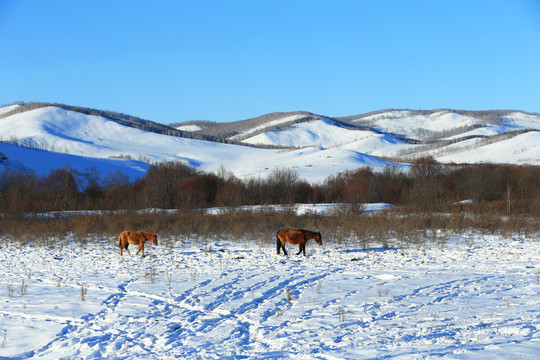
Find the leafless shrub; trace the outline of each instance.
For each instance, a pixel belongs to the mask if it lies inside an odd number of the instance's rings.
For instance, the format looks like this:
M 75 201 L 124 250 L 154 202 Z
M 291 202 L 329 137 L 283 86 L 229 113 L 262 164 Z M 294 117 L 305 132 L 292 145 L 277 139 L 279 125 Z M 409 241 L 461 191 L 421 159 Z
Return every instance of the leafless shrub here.
M 11 284 L 8 284 L 7 287 L 8 298 L 12 298 L 14 293 L 14 290 Z
M 27 294 L 27 291 L 28 283 L 26 283 L 24 279 L 23 279 L 19 287 L 19 291 L 18 291 L 21 296 L 23 296 Z
M 85 283 L 81 287 L 81 293 L 80 291 L 81 301 L 85 302 L 86 301 L 86 297 L 88 292 L 88 289 Z
M 285 289 L 286 299 L 288 305 L 291 304 L 292 300 L 293 293 L 292 290 L 291 291 L 288 287 Z
M 145 282 L 149 284 L 151 284 L 155 283 L 155 279 L 157 274 L 156 270 L 152 265 L 149 270 L 145 273 Z
M 389 293 L 389 291 L 386 287 L 386 289 L 383 289 L 380 287 L 377 288 L 377 293 L 378 297 L 387 297 Z
M 207 243 L 207 239 L 224 239 L 242 241 L 249 239 L 264 247 L 275 243 L 277 231 L 283 227 L 307 229 L 321 232 L 323 243 L 343 243 L 353 246 L 358 246 L 367 251 L 374 247 L 390 248 L 395 247 L 421 247 L 427 242 L 444 245 L 452 234 L 458 234 L 475 229 L 490 234 L 533 234 L 539 232 L 539 222 L 537 217 L 528 217 L 517 215 L 498 215 L 489 208 L 480 213 L 452 210 L 440 212 L 412 212 L 406 207 L 398 207 L 378 213 L 349 213 L 339 212 L 322 215 L 312 214 L 299 215 L 292 210 L 280 212 L 272 210 L 265 210 L 257 212 L 240 211 L 211 215 L 200 212 L 141 213 L 133 212 L 113 212 L 82 216 L 27 217 L 5 216 L 2 222 L 3 238 L 8 239 L 10 243 L 33 244 L 47 247 L 62 246 L 64 242 L 74 241 L 83 245 L 88 242 L 109 241 L 116 245 L 119 233 L 125 230 L 143 230 L 158 234 L 160 245 L 172 247 L 177 242 L 183 242 L 185 238 Z
M 339 322 L 345 322 L 345 312 L 343 308 L 344 307 L 339 307 L 338 312 L 338 316 Z
M 320 294 L 322 285 L 322 281 L 320 279 L 317 283 L 316 288 L 316 294 Z M 540 272 L 539 273 L 540 275 Z

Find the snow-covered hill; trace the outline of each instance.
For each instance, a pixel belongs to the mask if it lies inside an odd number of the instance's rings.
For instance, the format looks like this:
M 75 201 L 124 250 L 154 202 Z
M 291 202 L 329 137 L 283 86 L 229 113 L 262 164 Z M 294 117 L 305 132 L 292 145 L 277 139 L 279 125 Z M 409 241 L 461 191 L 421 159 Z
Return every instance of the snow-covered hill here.
M 270 129 L 243 140 L 243 143 L 298 147 L 319 146 L 347 149 L 374 156 L 386 158 L 397 158 L 403 161 L 409 161 L 422 156 L 432 156 L 442 163 L 474 163 L 485 162 L 519 164 L 540 164 L 540 149 L 537 145 L 540 134 L 540 115 L 514 111 L 467 112 L 446 110 L 429 112 L 408 111 L 385 111 L 370 115 L 362 115 L 334 120 L 323 117 L 294 124 L 284 129 Z
M 33 169 L 39 174 L 46 176 L 51 170 L 68 166 L 81 171 L 96 166 L 103 177 L 121 170 L 133 180 L 144 175 L 152 162 L 180 160 L 205 171 L 217 171 L 222 167 L 242 178 L 265 176 L 278 167 L 295 169 L 301 177 L 312 183 L 320 182 L 336 172 L 368 166 L 380 171 L 393 162 L 382 159 L 395 159 L 401 163 L 423 156 L 433 156 L 443 163 L 466 163 L 489 162 L 521 164 L 540 164 L 540 115 L 514 111 L 467 112 L 446 110 L 436 111 L 415 111 L 405 110 L 385 111 L 336 119 L 304 112 L 268 114 L 257 118 L 226 124 L 205 122 L 184 124 L 175 124 L 175 128 L 190 132 L 202 138 L 222 139 L 221 142 L 166 135 L 130 126 L 130 122 L 75 111 L 56 106 L 45 106 L 17 113 L 12 112 L 18 105 L 0 107 L 0 168 Z M 25 146 L 14 147 L 13 143 Z
M 321 118 L 313 121 L 295 124 L 288 128 L 283 130 L 275 130 L 264 132 L 254 136 L 246 138 L 243 142 L 249 144 L 257 145 L 258 144 L 295 147 L 319 146 L 324 147 L 334 147 L 346 143 L 361 139 L 365 139 L 374 135 L 374 133 L 370 131 L 357 130 L 355 131 L 345 128 L 339 126 L 331 120 L 325 118 Z
M 131 179 L 143 176 L 150 163 L 162 161 L 182 161 L 206 171 L 218 171 L 222 166 L 240 177 L 265 176 L 278 167 L 298 169 L 300 176 L 311 182 L 320 182 L 332 173 L 362 166 L 371 166 L 382 169 L 388 162 L 348 149 L 328 149 L 313 147 L 304 149 L 280 150 L 265 149 L 163 135 L 122 125 L 105 117 L 88 115 L 52 106 L 48 106 L 8 116 L 0 119 L 0 132 L 2 141 L 13 142 L 26 145 L 33 149 L 18 148 L 5 144 L 0 145 L 0 151 L 6 159 L 1 163 L 3 167 L 17 166 L 36 170 L 38 174 L 46 175 L 53 169 L 62 168 L 69 164 L 71 168 L 83 171 L 95 165 L 104 177 L 119 170 L 128 174 Z

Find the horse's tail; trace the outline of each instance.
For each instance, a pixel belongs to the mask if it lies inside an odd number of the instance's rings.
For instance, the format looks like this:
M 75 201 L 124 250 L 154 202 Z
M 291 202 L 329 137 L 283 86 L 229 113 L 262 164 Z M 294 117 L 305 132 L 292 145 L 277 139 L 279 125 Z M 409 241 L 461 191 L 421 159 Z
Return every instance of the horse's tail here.
M 284 255 L 288 255 L 285 249 L 285 244 L 286 240 L 284 239 L 282 240 L 280 236 L 279 236 L 281 232 L 285 230 L 286 229 L 282 229 L 278 231 L 276 235 L 277 240 L 276 244 L 277 250 L 277 254 L 279 254 L 281 248 L 283 251 Z
M 118 246 L 121 247 L 122 247 L 122 242 L 124 235 L 123 231 L 122 233 L 120 233 L 118 241 Z

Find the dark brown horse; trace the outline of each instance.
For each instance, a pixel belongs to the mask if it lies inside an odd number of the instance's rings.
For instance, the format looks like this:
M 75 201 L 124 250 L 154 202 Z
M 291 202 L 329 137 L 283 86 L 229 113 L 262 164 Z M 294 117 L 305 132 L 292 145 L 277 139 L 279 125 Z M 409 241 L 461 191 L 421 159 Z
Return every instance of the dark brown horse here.
M 322 240 L 320 232 L 314 232 L 306 230 L 300 229 L 296 230 L 284 228 L 277 232 L 277 254 L 280 254 L 280 249 L 282 249 L 285 255 L 288 255 L 285 249 L 286 242 L 293 244 L 298 244 L 299 248 L 299 252 L 296 254 L 299 255 L 302 251 L 305 257 L 305 248 L 307 241 L 311 239 L 315 240 L 317 244 L 322 245 Z
M 142 231 L 138 231 L 134 232 L 130 231 L 123 231 L 119 237 L 119 241 L 118 245 L 120 249 L 120 254 L 122 257 L 123 248 L 127 251 L 129 255 L 131 255 L 128 249 L 129 244 L 138 245 L 138 250 L 136 254 L 137 256 L 141 252 L 144 258 L 144 243 L 149 240 L 153 245 L 157 246 L 157 236 L 158 235 Z

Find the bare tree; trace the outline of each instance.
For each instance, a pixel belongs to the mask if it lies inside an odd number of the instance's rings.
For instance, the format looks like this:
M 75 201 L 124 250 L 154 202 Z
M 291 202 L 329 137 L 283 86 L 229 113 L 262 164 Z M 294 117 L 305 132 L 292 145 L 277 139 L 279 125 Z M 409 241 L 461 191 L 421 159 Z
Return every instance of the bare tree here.
M 436 161 L 433 157 L 429 156 L 430 157 L 424 157 L 417 159 L 412 162 L 411 170 L 411 174 L 414 178 L 421 179 L 427 179 L 432 177 L 441 173 L 442 169 L 442 165 Z
M 300 180 L 298 173 L 292 169 L 284 168 L 275 168 L 269 176 L 267 180 L 269 195 L 272 200 L 272 202 L 277 203 L 281 202 L 290 203 L 294 201 Z

